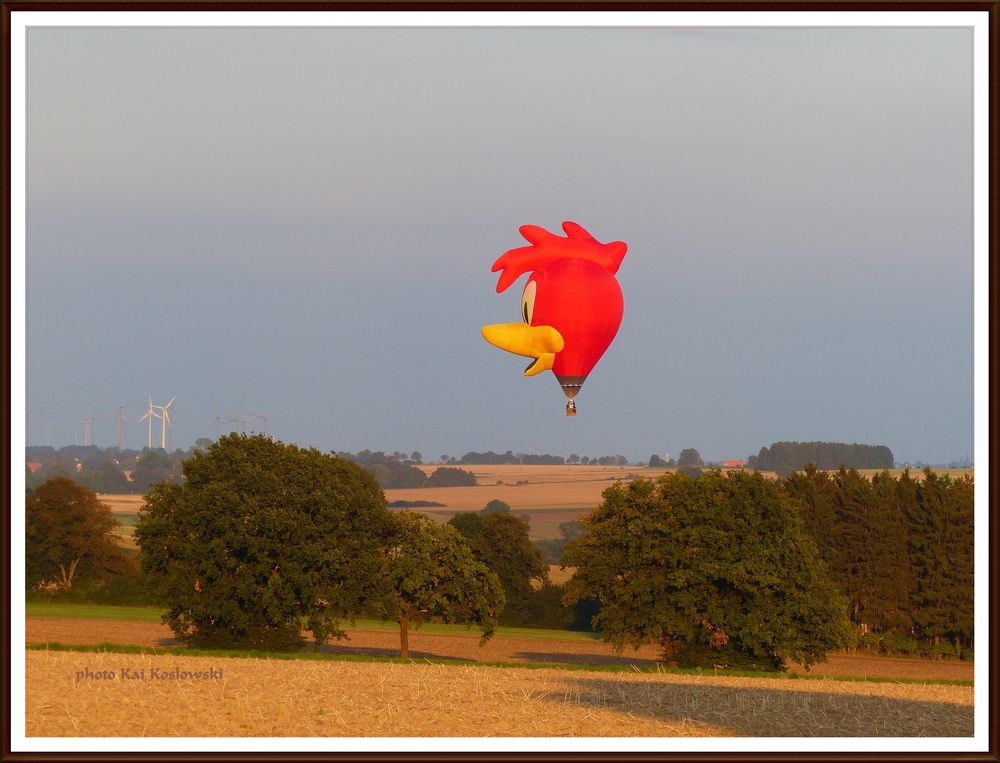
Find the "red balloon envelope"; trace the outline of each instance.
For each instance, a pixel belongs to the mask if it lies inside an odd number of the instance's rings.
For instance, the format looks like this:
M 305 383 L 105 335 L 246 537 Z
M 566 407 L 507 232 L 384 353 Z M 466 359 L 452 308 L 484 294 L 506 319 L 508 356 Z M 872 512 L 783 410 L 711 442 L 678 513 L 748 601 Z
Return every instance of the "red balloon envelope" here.
M 529 376 L 552 369 L 568 399 L 567 415 L 576 414 L 574 399 L 590 372 L 605 352 L 617 333 L 623 314 L 623 296 L 615 276 L 628 247 L 622 242 L 600 243 L 578 224 L 567 221 L 562 226 L 566 236 L 562 237 L 533 225 L 522 226 L 519 230 L 530 246 L 511 249 L 497 259 L 492 268 L 493 272 L 501 271 L 496 292 L 501 293 L 524 273 L 531 272 L 522 296 L 521 309 L 522 322 L 484 326 L 482 332 L 487 341 L 501 348 L 534 359 L 524 373 Z

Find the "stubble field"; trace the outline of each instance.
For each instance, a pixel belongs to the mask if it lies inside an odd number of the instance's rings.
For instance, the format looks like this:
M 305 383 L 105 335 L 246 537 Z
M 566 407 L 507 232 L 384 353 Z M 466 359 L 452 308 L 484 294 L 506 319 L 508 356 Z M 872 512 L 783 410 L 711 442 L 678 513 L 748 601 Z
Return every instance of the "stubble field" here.
M 846 736 L 963 736 L 973 734 L 972 687 L 699 676 L 423 664 L 328 662 L 98 653 L 31 651 L 27 652 L 27 735 L 32 736 L 231 736 L 456 737 L 503 736 L 525 737 Z
M 389 624 L 384 630 L 348 629 L 349 640 L 330 643 L 320 651 L 354 658 L 350 662 L 194 656 L 177 647 L 167 626 L 156 622 L 133 622 L 36 616 L 27 618 L 27 643 L 126 644 L 160 648 L 161 654 L 27 650 L 26 697 L 27 729 L 30 736 L 227 736 L 462 737 L 901 736 L 964 736 L 973 734 L 973 687 L 932 684 L 931 679 L 971 680 L 971 664 L 836 655 L 807 673 L 799 666 L 791 666 L 798 679 L 679 674 L 657 670 L 654 646 L 617 655 L 599 639 L 499 635 L 480 648 L 476 632 L 440 633 L 423 629 L 410 633 L 411 660 L 405 664 L 374 660 L 398 654 L 398 634 Z M 925 683 L 892 683 L 842 680 L 879 676 L 906 678 Z M 621 673 L 598 670 L 615 664 L 633 667 Z M 443 658 L 459 664 L 439 664 Z

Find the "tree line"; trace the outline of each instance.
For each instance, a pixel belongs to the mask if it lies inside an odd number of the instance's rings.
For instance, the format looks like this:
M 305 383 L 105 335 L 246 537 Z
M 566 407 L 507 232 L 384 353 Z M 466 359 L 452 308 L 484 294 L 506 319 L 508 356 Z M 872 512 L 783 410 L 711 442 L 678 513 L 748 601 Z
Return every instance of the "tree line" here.
M 850 468 L 829 474 L 811 465 L 785 479 L 768 480 L 759 472 L 711 470 L 693 478 L 681 471 L 606 489 L 601 506 L 582 520 L 582 533 L 567 525 L 563 564 L 579 567 L 567 586 L 567 604 L 591 597 L 601 605 L 592 623 L 618 648 L 653 641 L 662 645 L 664 659 L 690 665 L 723 664 L 775 668 L 791 658 L 808 664 L 834 648 L 851 647 L 885 654 L 973 657 L 973 477 L 955 479 L 925 470 L 922 479 L 882 471 L 869 480 Z
M 357 454 L 343 451 L 337 453 L 338 457 L 346 459 L 363 467 L 371 473 L 383 489 L 406 488 L 424 488 L 473 486 L 477 484 L 475 476 L 471 472 L 450 466 L 440 467 L 428 474 L 415 466 L 421 462 L 419 452 L 413 452 L 411 459 L 398 452 L 390 455 L 380 451 L 361 450 Z
M 115 494 L 145 494 L 156 484 L 163 482 L 179 483 L 182 479 L 182 464 L 199 450 L 204 451 L 211 447 L 213 441 L 201 437 L 192 449 L 167 452 L 160 448 L 136 450 L 101 449 L 95 446 L 67 446 L 58 450 L 48 446 L 30 446 L 26 450 L 26 479 L 27 489 L 33 489 L 55 476 L 70 479 L 98 493 Z M 415 466 L 422 463 L 420 452 L 415 451 L 409 456 L 397 451 L 390 455 L 380 451 L 363 450 L 356 453 L 340 451 L 337 456 L 361 465 L 373 474 L 383 489 L 468 486 L 477 484 L 472 472 L 454 467 L 441 467 L 429 475 Z
M 782 487 L 799 504 L 805 527 L 849 604 L 849 615 L 859 634 L 860 645 L 884 652 L 962 657 L 973 647 L 973 602 L 974 480 L 970 475 L 957 480 L 925 469 L 919 480 L 906 469 L 897 477 L 885 470 L 866 480 L 855 470 L 842 468 L 831 475 L 811 464 L 781 481 Z
M 478 512 L 457 514 L 444 526 L 413 512 L 388 510 L 382 489 L 371 473 L 347 458 L 233 433 L 183 461 L 183 481 L 158 483 L 147 494 L 136 531 L 141 575 L 104 541 L 115 521 L 90 491 L 65 478 L 55 478 L 27 496 L 27 586 L 67 592 L 81 575 L 103 577 L 109 588 L 128 578 L 144 591 L 148 601 L 168 608 L 167 620 L 179 640 L 206 645 L 239 644 L 270 648 L 296 647 L 302 628 L 312 632 L 317 642 L 343 635 L 343 623 L 361 615 L 396 621 L 404 652 L 409 629 L 430 618 L 478 625 L 487 640 L 497 624 L 595 628 L 617 649 L 649 642 L 660 644 L 663 660 L 682 665 L 721 665 L 780 670 L 790 658 L 809 665 L 833 650 L 854 645 L 890 653 L 972 656 L 972 478 L 957 480 L 925 471 L 922 479 L 883 472 L 868 480 L 849 468 L 830 475 L 811 466 L 784 479 L 770 480 L 758 472 L 707 470 L 695 477 L 681 472 L 609 486 L 594 512 L 560 528 L 562 537 L 550 545 L 530 543 L 527 523 L 498 500 Z M 553 555 L 576 572 L 564 587 L 551 584 L 546 567 Z M 90 523 L 89 531 L 66 529 L 67 516 Z
M 514 453 L 510 450 L 503 453 L 498 453 L 491 451 L 482 452 L 470 451 L 459 458 L 447 459 L 449 462 L 472 465 L 562 465 L 567 464 L 576 465 L 624 466 L 628 464 L 628 459 L 622 455 L 608 455 L 596 457 L 581 456 L 577 454 L 572 454 L 568 457 L 546 454 Z
M 166 481 L 180 480 L 182 461 L 193 454 L 194 449 L 183 451 L 179 449 L 169 453 L 162 449 L 122 450 L 115 448 L 102 449 L 95 446 L 68 446 L 57 450 L 48 446 L 31 446 L 26 449 L 26 487 L 31 490 L 50 479 L 59 477 L 69 479 L 98 493 L 119 494 L 144 494 L 156 483 Z
M 747 466 L 751 469 L 776 472 L 780 476 L 786 476 L 795 471 L 803 469 L 807 464 L 813 464 L 819 469 L 836 469 L 843 466 L 849 469 L 890 469 L 895 466 L 893 452 L 885 445 L 850 444 L 831 442 L 793 442 L 783 441 L 774 443 L 769 447 L 763 447 L 756 456 L 749 456 Z

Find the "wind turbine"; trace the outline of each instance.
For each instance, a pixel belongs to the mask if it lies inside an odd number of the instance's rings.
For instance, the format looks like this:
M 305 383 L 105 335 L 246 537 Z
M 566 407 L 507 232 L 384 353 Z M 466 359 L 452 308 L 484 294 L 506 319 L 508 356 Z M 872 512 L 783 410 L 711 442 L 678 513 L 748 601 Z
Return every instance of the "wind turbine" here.
M 154 411 L 154 407 L 150 394 L 149 399 L 149 407 L 145 415 L 139 419 L 139 422 L 148 419 L 148 438 L 147 447 L 151 450 L 152 446 L 151 444 L 152 430 L 152 421 L 154 417 L 162 419 L 162 415 L 158 414 Z
M 84 441 L 84 446 L 91 446 L 93 437 L 93 425 L 95 421 L 95 415 L 90 415 L 92 416 L 78 422 L 83 425 Z
M 104 417 L 115 417 L 117 420 L 117 430 L 116 443 L 119 451 L 123 449 L 124 441 L 124 424 L 127 420 L 127 419 L 122 412 L 125 406 L 123 402 L 121 402 L 117 410 L 104 414 Z
M 46 424 L 45 419 L 45 411 L 49 410 L 53 410 L 53 406 L 48 406 L 43 403 L 38 410 L 40 417 L 40 423 L 39 421 L 43 442 L 47 447 L 50 443 L 50 439 L 51 423 Z
M 264 432 L 265 436 L 270 437 L 270 432 L 269 425 L 270 413 L 266 414 L 249 414 L 250 418 L 261 419 L 264 423 Z
M 246 426 L 252 416 L 245 414 L 243 410 L 245 400 L 245 396 L 241 401 L 240 407 L 233 417 L 222 422 L 223 423 L 233 423 L 238 425 L 240 433 L 245 434 L 246 430 Z
M 209 425 L 211 429 L 215 429 L 216 437 L 218 439 L 220 432 L 220 426 L 228 421 L 227 419 L 217 414 L 212 423 Z
M 167 447 L 167 427 L 171 425 L 169 409 L 177 399 L 175 394 L 166 405 L 155 405 L 150 401 L 150 407 L 160 409 L 160 413 L 158 417 L 161 419 L 161 446 L 165 451 Z

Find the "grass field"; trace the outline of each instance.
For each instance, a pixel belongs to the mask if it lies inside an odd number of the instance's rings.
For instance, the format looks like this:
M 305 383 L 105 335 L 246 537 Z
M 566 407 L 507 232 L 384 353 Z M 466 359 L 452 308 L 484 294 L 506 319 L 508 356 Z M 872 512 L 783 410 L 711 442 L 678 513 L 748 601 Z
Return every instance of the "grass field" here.
M 25 606 L 25 616 L 59 617 L 83 619 L 91 619 L 130 622 L 161 622 L 164 609 L 153 607 L 149 607 L 79 603 L 28 601 Z
M 165 610 L 153 607 L 145 607 L 97 604 L 30 601 L 26 603 L 25 615 L 29 617 L 47 617 L 126 622 L 151 622 L 160 623 Z M 498 626 L 496 633 L 502 637 L 520 637 L 547 640 L 592 642 L 601 640 L 601 633 Z M 354 630 L 398 633 L 398 627 L 395 623 L 366 619 L 358 619 L 349 627 Z M 424 623 L 419 630 L 427 633 L 464 635 L 470 632 L 466 626 L 440 623 Z

